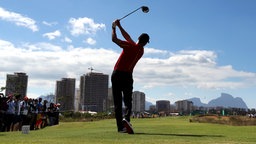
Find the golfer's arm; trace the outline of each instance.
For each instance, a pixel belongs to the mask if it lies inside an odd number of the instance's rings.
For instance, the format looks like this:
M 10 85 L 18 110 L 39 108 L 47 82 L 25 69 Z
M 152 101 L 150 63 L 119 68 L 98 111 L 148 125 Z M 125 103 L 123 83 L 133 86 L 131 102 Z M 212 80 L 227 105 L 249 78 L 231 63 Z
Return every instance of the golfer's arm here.
M 120 24 L 119 28 L 121 32 L 121 33 L 126 40 L 130 42 L 133 42 L 134 44 L 134 42 L 131 38 L 129 34 L 125 31 L 121 25 Z
M 118 45 L 120 44 L 121 40 L 117 38 L 116 31 L 116 29 L 114 28 L 112 28 L 112 41 Z

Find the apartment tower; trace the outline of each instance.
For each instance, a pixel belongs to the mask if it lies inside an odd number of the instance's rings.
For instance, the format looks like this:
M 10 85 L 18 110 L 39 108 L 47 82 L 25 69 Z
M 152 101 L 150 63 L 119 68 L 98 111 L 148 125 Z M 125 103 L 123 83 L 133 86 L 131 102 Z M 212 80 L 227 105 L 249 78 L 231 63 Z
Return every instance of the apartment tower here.
M 56 97 L 56 103 L 60 103 L 61 105 L 60 110 L 63 111 L 74 111 L 75 109 L 75 78 L 62 78 L 62 80 L 56 82 L 56 89 L 55 93 Z
M 108 84 L 109 76 L 102 73 L 99 73 L 92 72 L 85 74 L 80 77 L 80 110 L 85 111 L 104 112 L 107 110 L 106 105 L 107 107 L 106 100 L 107 102 L 108 92 Z
M 140 113 L 145 111 L 145 93 L 137 91 L 134 91 L 132 95 L 132 111 L 135 113 Z
M 7 96 L 11 95 L 15 95 L 13 96 L 20 94 L 22 99 L 24 97 L 27 95 L 28 76 L 25 74 L 27 73 L 17 72 L 13 74 L 7 74 L 6 85 L 5 95 Z

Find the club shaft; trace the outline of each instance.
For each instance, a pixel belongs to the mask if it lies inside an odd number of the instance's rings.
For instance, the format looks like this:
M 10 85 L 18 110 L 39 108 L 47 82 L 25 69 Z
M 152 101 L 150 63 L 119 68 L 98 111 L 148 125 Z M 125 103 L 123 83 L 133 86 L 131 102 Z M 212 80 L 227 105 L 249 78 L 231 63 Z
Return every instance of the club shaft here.
M 140 7 L 135 10 L 131 12 L 119 19 L 120 20 L 121 20 L 135 12 L 140 9 L 142 8 Z

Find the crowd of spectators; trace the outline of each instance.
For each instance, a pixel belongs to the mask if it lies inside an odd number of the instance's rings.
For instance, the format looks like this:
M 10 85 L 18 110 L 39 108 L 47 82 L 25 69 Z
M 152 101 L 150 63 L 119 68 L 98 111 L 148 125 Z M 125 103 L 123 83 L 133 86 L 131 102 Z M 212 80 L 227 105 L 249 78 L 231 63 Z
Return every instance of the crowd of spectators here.
M 43 128 L 47 126 L 57 125 L 59 122 L 59 104 L 50 103 L 46 100 L 42 100 L 42 98 L 34 99 L 29 98 L 25 96 L 26 97 L 22 98 L 21 95 L 14 95 L 16 96 L 11 95 L 6 97 L 2 94 L 0 96 L 0 132 L 19 131 L 20 131 L 23 125 L 30 125 L 30 130 L 35 130 Z

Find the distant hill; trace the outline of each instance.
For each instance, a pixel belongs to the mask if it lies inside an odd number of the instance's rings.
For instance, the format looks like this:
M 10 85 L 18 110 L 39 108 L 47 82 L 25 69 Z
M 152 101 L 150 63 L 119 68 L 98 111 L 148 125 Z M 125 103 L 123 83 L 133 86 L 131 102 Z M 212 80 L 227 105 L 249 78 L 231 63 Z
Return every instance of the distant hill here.
M 46 100 L 50 103 L 55 103 L 55 95 L 53 94 L 49 94 L 47 95 L 42 95 L 39 97 L 37 98 L 43 98 L 41 99 Z
M 149 108 L 152 104 L 153 105 L 151 102 L 146 101 L 145 104 L 145 110 L 149 110 Z
M 204 103 L 201 102 L 200 98 L 191 98 L 187 100 L 192 101 L 195 106 L 202 107 L 200 106 L 204 107 L 207 107 L 208 105 Z
M 232 95 L 225 93 L 221 93 L 221 96 L 217 98 L 212 100 L 207 104 L 202 103 L 200 99 L 198 98 L 192 98 L 187 100 L 192 101 L 195 106 L 211 107 L 215 107 L 219 106 L 224 107 L 241 108 L 248 109 L 247 105 L 246 104 L 243 100 L 242 98 L 238 97 L 234 98 Z
M 215 107 L 219 106 L 223 107 L 242 108 L 248 109 L 247 105 L 246 104 L 243 100 L 242 98 L 238 97 L 234 98 L 232 95 L 224 93 L 221 93 L 221 96 L 217 98 L 212 100 L 207 104 L 201 102 L 200 98 L 191 98 L 186 100 L 192 101 L 195 106 L 204 107 Z M 44 96 L 39 96 L 44 99 L 42 100 L 48 100 L 46 101 L 51 102 L 55 103 L 55 96 L 53 94 L 49 94 Z M 145 110 L 149 110 L 149 108 L 151 105 L 155 105 L 153 103 L 146 101 L 145 106 Z
M 224 93 L 222 93 L 220 97 L 216 99 L 214 99 L 210 101 L 209 101 L 208 105 L 212 107 L 221 106 L 228 107 L 243 108 L 247 109 L 248 108 L 246 104 L 243 100 L 242 98 L 238 97 L 234 98 L 232 95 Z

